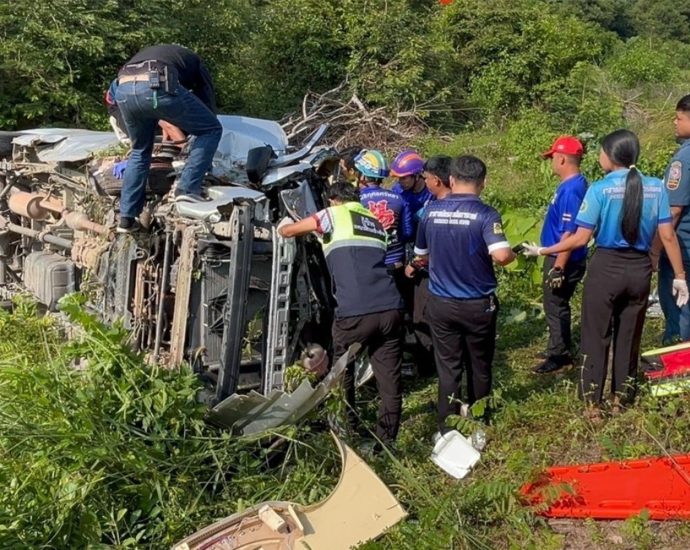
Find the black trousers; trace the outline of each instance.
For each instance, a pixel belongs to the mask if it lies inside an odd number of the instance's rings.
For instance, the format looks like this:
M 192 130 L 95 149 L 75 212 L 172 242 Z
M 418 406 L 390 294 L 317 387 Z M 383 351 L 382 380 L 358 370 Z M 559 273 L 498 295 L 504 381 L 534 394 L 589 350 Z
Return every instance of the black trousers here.
M 602 401 L 604 386 L 608 369 L 609 348 L 613 339 L 613 363 L 611 385 L 611 392 L 625 400 L 634 399 L 641 337 L 644 323 L 652 271 L 648 254 L 633 250 L 600 249 L 593 254 L 584 284 L 582 312 L 582 345 L 583 361 L 579 390 L 580 396 L 588 402 L 598 404 Z
M 459 413 L 459 403 L 453 400 L 460 397 L 460 386 L 463 370 L 466 370 L 468 394 L 468 400 L 470 404 L 490 394 L 492 379 L 492 366 L 495 350 L 496 326 L 498 310 L 498 303 L 495 296 L 464 300 L 445 298 L 431 295 L 427 307 L 427 311 L 430 322 L 437 370 L 439 378 L 438 407 L 438 424 L 440 432 L 446 430 L 445 421 L 448 416 Z
M 381 402 L 379 410 L 376 434 L 383 442 L 391 442 L 396 438 L 400 423 L 402 404 L 401 364 L 402 360 L 403 315 L 402 310 L 390 310 L 371 314 L 337 319 L 333 323 L 334 358 L 340 358 L 352 343 L 358 343 L 367 348 L 374 373 Z M 344 381 L 347 402 L 349 406 L 348 419 L 352 426 L 357 425 L 357 416 L 355 412 L 355 395 L 354 362 L 347 365 Z
M 571 324 L 571 312 L 570 301 L 578 284 L 584 277 L 586 266 L 586 258 L 579 261 L 567 263 L 565 269 L 565 280 L 560 288 L 552 289 L 546 283 L 548 274 L 555 264 L 556 257 L 547 256 L 544 261 L 543 272 L 543 306 L 549 333 L 549 338 L 546 352 L 552 360 L 560 361 L 570 360 L 572 347 Z
M 412 315 L 412 326 L 417 346 L 415 353 L 419 373 L 423 375 L 433 375 L 436 370 L 434 365 L 433 346 L 431 334 L 431 329 L 428 318 L 427 308 L 430 296 L 429 287 L 429 280 L 428 276 L 417 276 L 414 280 L 414 305 Z
M 404 272 L 405 268 L 401 267 L 396 268 L 390 267 L 388 269 L 394 280 L 396 286 L 403 300 L 404 306 L 404 310 L 407 315 L 412 315 L 414 303 L 414 280 L 407 277 Z

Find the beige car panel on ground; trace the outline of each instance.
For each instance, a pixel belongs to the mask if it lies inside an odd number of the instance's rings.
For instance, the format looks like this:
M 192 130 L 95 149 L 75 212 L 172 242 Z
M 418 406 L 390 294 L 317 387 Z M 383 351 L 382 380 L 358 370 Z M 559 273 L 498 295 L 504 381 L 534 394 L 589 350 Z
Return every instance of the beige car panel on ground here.
M 340 452 L 343 465 L 341 476 L 333 493 L 323 502 L 310 506 L 284 502 L 265 502 L 241 513 L 235 514 L 201 530 L 174 546 L 174 550 L 347 550 L 357 545 L 380 536 L 383 532 L 406 517 L 406 513 L 389 489 L 365 462 L 347 445 L 335 437 Z

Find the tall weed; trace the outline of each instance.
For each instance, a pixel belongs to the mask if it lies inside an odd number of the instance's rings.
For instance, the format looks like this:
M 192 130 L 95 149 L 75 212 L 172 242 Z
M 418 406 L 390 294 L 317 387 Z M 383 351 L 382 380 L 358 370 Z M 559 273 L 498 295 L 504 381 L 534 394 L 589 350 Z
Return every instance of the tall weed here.
M 78 301 L 65 301 L 64 310 L 84 329 L 81 340 L 53 349 L 53 354 L 36 359 L 29 349 L 0 358 L 0 485 L 0 548 L 81 548 L 100 543 L 122 547 L 165 547 L 193 531 L 248 504 L 271 498 L 311 500 L 323 497 L 331 483 L 335 454 L 322 455 L 319 461 L 306 459 L 316 453 L 305 444 L 289 446 L 297 457 L 285 462 L 279 470 L 268 468 L 270 458 L 258 440 L 239 439 L 212 429 L 204 423 L 205 408 L 195 400 L 200 384 L 188 368 L 172 371 L 148 366 L 125 345 L 126 332 L 120 327 L 108 328 L 83 312 Z M 23 312 L 3 318 L 4 330 L 18 330 L 18 324 L 32 318 Z M 298 473 L 294 466 L 299 462 L 305 463 Z M 75 368 L 74 359 L 81 359 L 81 368 Z

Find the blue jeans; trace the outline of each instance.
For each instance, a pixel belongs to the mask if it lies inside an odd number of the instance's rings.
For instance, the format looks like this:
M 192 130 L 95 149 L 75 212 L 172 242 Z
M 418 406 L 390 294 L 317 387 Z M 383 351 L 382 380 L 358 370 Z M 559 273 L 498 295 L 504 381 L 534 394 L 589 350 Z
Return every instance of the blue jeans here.
M 672 290 L 672 284 L 674 277 L 674 271 L 666 255 L 662 254 L 659 263 L 658 282 L 658 291 L 660 304 L 665 317 L 665 328 L 663 339 L 663 344 L 670 344 L 679 339 L 686 341 L 690 340 L 690 303 L 680 308 L 676 305 Z M 690 268 L 686 267 L 686 271 Z
M 178 85 L 174 92 L 169 93 L 159 89 L 156 94 L 156 103 L 154 107 L 154 93 L 147 82 L 127 82 L 117 86 L 115 100 L 120 110 L 132 143 L 132 150 L 125 171 L 120 203 L 121 216 L 133 218 L 140 214 L 144 206 L 146 186 L 157 124 L 159 120 L 167 121 L 195 137 L 190 149 L 190 153 L 177 186 L 177 193 L 197 194 L 201 192 L 204 175 L 209 170 L 222 133 L 222 127 L 214 113 L 200 100 L 185 88 Z

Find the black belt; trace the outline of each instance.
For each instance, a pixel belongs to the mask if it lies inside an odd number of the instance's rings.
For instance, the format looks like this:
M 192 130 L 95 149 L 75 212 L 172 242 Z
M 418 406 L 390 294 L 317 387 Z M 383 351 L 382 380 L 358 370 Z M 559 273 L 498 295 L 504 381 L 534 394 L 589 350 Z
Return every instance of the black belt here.
M 173 92 L 177 86 L 177 73 L 174 67 L 168 65 L 157 60 L 147 60 L 137 63 L 131 63 L 122 67 L 118 74 L 118 84 L 122 84 L 128 82 L 147 82 L 153 91 L 161 90 L 167 92 Z
M 148 73 L 144 73 L 140 74 L 122 76 L 118 77 L 118 84 L 123 84 L 129 82 L 150 82 L 150 78 Z M 158 77 L 160 82 L 167 82 L 166 78 L 162 77 Z
M 611 253 L 618 254 L 636 256 L 634 255 L 643 256 L 648 256 L 650 251 L 645 251 L 632 247 L 618 248 L 597 246 L 594 252 L 599 251 L 606 253 Z

